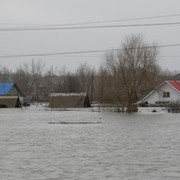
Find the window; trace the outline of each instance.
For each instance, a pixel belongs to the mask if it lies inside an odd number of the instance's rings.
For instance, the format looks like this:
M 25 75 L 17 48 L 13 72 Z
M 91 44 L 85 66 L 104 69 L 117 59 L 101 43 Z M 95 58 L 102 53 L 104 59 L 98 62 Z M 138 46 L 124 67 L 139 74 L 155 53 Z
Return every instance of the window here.
M 163 97 L 168 98 L 170 97 L 170 92 L 163 92 Z

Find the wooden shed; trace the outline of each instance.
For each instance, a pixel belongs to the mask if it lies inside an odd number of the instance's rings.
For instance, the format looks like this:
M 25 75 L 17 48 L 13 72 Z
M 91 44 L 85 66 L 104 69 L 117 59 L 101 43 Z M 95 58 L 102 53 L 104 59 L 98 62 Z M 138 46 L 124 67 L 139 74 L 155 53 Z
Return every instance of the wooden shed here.
M 23 106 L 22 105 L 18 96 L 0 96 L 0 108 L 15 108 Z
M 90 101 L 88 96 L 87 93 L 55 93 L 50 96 L 49 107 L 52 108 L 78 108 L 87 107 L 91 107 Z

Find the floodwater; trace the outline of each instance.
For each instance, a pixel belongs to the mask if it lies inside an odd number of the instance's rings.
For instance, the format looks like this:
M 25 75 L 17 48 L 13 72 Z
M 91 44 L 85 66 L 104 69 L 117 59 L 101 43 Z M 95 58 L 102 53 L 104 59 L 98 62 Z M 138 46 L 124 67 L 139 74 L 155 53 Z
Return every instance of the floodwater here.
M 52 111 L 36 107 L 38 108 L 10 109 L 0 109 L 0 180 L 107 180 L 162 180 L 169 180 L 180 179 L 180 114 L 166 114 L 152 113 L 147 114 L 139 113 L 131 115 L 107 112 L 91 112 L 91 109 L 78 111 Z M 59 122 L 68 122 L 62 124 Z

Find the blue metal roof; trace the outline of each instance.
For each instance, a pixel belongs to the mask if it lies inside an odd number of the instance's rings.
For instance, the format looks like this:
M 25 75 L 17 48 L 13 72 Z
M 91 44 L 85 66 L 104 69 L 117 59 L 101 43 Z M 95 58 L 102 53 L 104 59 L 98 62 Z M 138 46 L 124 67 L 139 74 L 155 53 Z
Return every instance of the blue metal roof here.
M 0 95 L 7 95 L 9 91 L 10 91 L 14 84 L 15 83 L 0 83 Z

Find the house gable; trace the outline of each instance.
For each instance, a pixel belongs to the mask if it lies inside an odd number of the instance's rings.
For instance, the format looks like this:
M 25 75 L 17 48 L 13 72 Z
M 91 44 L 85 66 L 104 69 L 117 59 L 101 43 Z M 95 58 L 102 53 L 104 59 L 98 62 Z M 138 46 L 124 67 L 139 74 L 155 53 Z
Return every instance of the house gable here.
M 167 103 L 176 102 L 180 102 L 180 92 L 171 84 L 167 81 L 166 81 L 162 83 L 158 88 L 154 90 L 150 93 L 144 98 L 141 101 L 141 103 L 148 102 L 150 104 L 154 104 Z
M 23 96 L 23 95 L 19 89 L 18 90 L 17 86 L 14 85 L 10 90 L 8 94 L 8 95 L 12 95 Z

